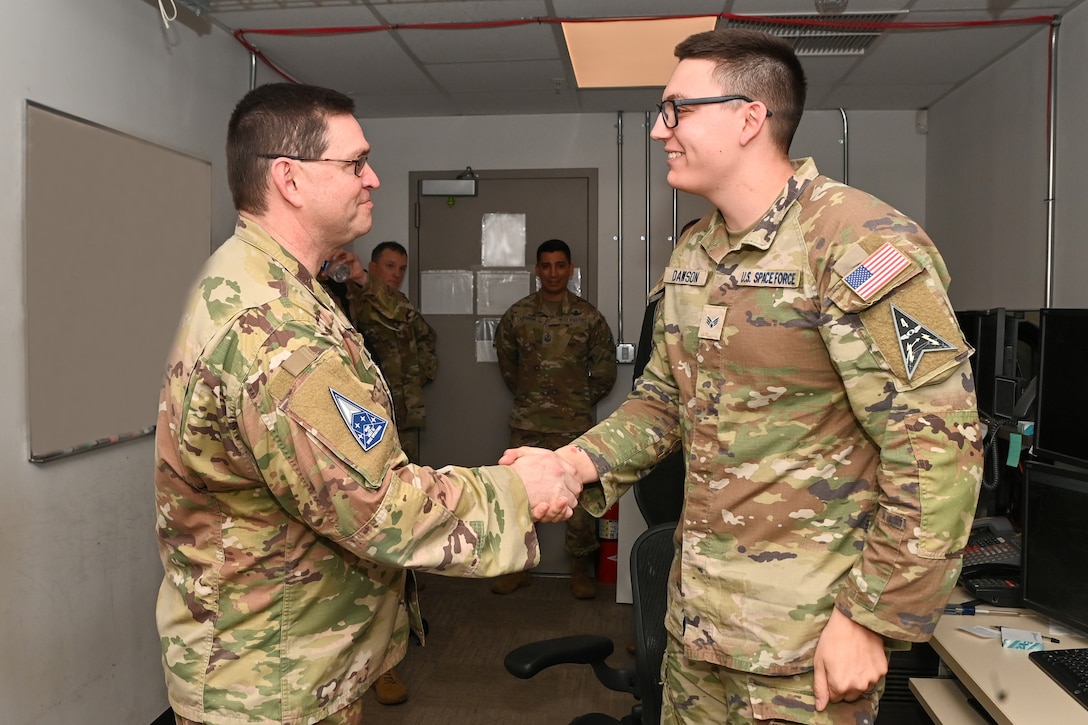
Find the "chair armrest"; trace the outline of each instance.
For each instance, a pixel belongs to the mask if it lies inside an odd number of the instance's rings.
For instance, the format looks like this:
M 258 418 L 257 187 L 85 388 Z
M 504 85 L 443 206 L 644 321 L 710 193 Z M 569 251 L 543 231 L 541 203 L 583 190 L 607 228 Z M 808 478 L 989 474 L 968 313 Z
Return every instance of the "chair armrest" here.
M 597 635 L 575 635 L 530 643 L 517 648 L 508 653 L 504 659 L 504 665 L 508 672 L 519 678 L 526 679 L 533 677 L 545 668 L 560 664 L 592 664 L 603 661 L 613 653 L 614 645 L 610 639 Z
M 610 667 L 605 660 L 615 651 L 611 639 L 597 635 L 576 635 L 530 643 L 511 651 L 504 659 L 504 665 L 508 672 L 522 679 L 529 679 L 548 667 L 563 664 L 587 664 L 591 666 L 598 681 L 610 690 L 629 693 L 641 697 L 634 669 Z

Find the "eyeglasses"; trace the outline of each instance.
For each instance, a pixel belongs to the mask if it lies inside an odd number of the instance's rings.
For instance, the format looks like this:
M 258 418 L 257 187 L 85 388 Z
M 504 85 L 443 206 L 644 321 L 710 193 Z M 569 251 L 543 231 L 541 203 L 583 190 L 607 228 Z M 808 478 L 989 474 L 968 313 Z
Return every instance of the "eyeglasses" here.
M 657 105 L 662 119 L 666 128 L 676 128 L 679 121 L 678 108 L 690 105 L 701 105 L 722 103 L 739 100 L 749 103 L 755 102 L 752 98 L 737 94 L 724 96 L 670 100 L 666 100 Z M 768 109 L 766 113 L 766 117 L 771 117 L 774 113 Z
M 350 164 L 354 164 L 354 175 L 357 177 L 361 176 L 362 171 L 368 162 L 368 155 L 364 154 L 356 159 L 348 160 L 343 160 L 323 158 L 306 158 L 294 155 L 280 154 L 258 154 L 259 158 L 273 159 L 280 158 L 285 158 L 301 162 L 332 162 Z

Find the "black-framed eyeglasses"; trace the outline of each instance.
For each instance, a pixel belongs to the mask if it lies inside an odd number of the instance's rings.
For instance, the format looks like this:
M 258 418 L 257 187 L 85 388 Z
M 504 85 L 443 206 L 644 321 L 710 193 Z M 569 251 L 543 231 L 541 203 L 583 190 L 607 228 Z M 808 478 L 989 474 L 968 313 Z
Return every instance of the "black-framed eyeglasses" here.
M 344 160 L 324 158 L 306 158 L 298 156 L 285 154 L 258 154 L 259 158 L 273 159 L 280 158 L 285 158 L 301 162 L 334 162 L 354 165 L 354 176 L 359 177 L 368 162 L 368 155 L 364 154 L 355 159 L 348 160 Z
M 715 104 L 739 100 L 749 103 L 755 102 L 752 98 L 744 95 L 735 94 L 723 96 L 670 100 L 666 100 L 657 105 L 662 119 L 667 128 L 676 128 L 679 120 L 677 109 L 683 106 Z M 774 113 L 768 108 L 765 116 L 771 117 Z

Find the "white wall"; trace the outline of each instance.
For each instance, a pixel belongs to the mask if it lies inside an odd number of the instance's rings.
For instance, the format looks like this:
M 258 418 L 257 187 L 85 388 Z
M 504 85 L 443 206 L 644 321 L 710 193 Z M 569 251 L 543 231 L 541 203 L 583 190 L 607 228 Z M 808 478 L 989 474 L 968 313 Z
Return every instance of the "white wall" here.
M 96 725 L 149 723 L 167 707 L 154 620 L 154 601 L 161 574 L 153 533 L 152 446 L 148 438 L 42 465 L 29 464 L 27 443 L 23 223 L 24 111 L 27 99 L 216 163 L 215 235 L 228 234 L 234 220 L 220 166 L 228 112 L 248 85 L 248 63 L 242 48 L 224 32 L 201 35 L 179 25 L 164 31 L 156 5 L 128 0 L 33 0 L 8 13 L 0 31 L 0 167 L 10 190 L 0 198 L 0 243 L 6 263 L 0 269 L 0 336 L 6 343 L 0 378 L 0 491 L 4 511 L 0 537 L 0 724 L 84 722 Z M 123 284 L 127 274 L 165 274 L 171 270 L 120 270 L 102 284 Z M 94 168 L 71 168 L 89 184 L 96 183 Z M 78 365 L 84 350 L 72 350 L 71 365 Z M 156 243 L 152 229 L 147 244 Z M 177 319 L 162 321 L 173 328 Z

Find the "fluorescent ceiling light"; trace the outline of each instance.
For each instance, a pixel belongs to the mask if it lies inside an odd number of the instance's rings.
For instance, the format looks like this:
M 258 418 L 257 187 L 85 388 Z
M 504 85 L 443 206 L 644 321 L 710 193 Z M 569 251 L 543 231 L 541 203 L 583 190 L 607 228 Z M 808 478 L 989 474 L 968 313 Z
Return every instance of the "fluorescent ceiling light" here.
M 576 79 L 579 88 L 652 87 L 666 85 L 677 63 L 674 53 L 675 46 L 691 34 L 715 29 L 717 15 L 688 18 L 561 23 Z

